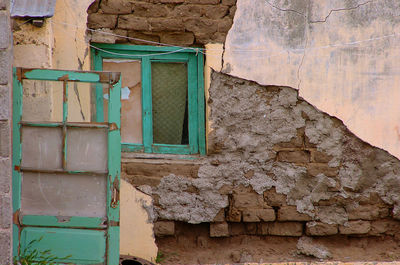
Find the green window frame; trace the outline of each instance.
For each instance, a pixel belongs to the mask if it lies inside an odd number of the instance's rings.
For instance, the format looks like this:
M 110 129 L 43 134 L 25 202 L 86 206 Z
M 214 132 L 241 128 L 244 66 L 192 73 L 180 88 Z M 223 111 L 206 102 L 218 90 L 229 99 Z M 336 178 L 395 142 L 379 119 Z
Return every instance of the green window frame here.
M 117 44 L 106 44 L 92 43 L 91 54 L 93 71 L 103 71 L 103 59 L 128 59 L 141 61 L 142 95 L 142 126 L 143 144 L 121 142 L 122 151 L 127 152 L 137 152 L 167 154 L 178 154 L 182 155 L 197 154 L 206 155 L 205 132 L 205 106 L 204 83 L 204 55 L 195 48 L 148 46 Z M 157 144 L 153 142 L 153 130 L 151 76 L 151 63 L 155 62 L 168 63 L 175 62 L 187 64 L 188 80 L 188 145 Z M 96 89 L 95 103 L 96 109 L 96 122 L 104 122 L 103 107 L 103 94 L 102 87 L 98 86 Z

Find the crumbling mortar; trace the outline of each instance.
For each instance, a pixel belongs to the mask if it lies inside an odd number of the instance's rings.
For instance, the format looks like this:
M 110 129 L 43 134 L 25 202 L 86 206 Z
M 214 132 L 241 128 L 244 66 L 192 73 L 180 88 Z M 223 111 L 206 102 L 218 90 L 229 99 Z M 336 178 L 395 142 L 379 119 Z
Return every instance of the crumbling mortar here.
M 155 210 L 161 219 L 183 221 L 191 223 L 212 222 L 220 210 L 232 205 L 234 199 L 231 194 L 220 194 L 220 189 L 224 186 L 228 186 L 235 190 L 240 186 L 249 187 L 258 194 L 263 195 L 264 191 L 275 188 L 277 194 L 284 194 L 288 205 L 295 205 L 298 212 L 307 214 L 315 220 L 330 224 L 345 224 L 348 220 L 348 212 L 345 206 L 361 196 L 368 197 L 373 193 L 378 193 L 385 204 L 394 205 L 393 212 L 395 219 L 400 217 L 400 164 L 398 160 L 386 152 L 363 142 L 350 133 L 342 123 L 338 123 L 335 118 L 321 112 L 311 105 L 299 98 L 296 89 L 283 87 L 276 91 L 270 91 L 253 82 L 247 81 L 223 74 L 213 72 L 210 93 L 212 99 L 210 118 L 213 122 L 213 132 L 209 139 L 213 142 L 223 144 L 222 152 L 203 158 L 198 173 L 198 178 L 193 179 L 174 175 L 165 176 L 157 187 L 152 187 L 149 193 L 160 197 L 159 204 L 155 205 Z M 328 166 L 339 169 L 336 176 L 328 176 L 322 172 L 314 177 L 310 176 L 305 165 L 277 161 L 273 149 L 276 144 L 290 142 L 297 134 L 299 128 L 305 128 L 304 134 L 317 150 L 332 156 Z M 319 205 L 320 201 L 327 201 L 336 197 L 345 199 L 345 204 Z M 261 90 L 272 98 L 266 103 L 263 96 L 256 92 Z M 191 185 L 198 190 L 198 195 L 187 191 Z M 244 175 L 251 170 L 255 173 L 249 179 Z M 305 137 L 303 143 L 305 149 Z

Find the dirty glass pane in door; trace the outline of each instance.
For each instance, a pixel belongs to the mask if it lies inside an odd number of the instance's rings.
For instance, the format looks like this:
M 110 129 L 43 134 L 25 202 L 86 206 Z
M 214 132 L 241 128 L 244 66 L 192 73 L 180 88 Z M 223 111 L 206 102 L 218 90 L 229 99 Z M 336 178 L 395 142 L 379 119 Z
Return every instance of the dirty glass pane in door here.
M 187 64 L 183 63 L 161 63 L 155 62 L 151 64 L 152 115 L 153 119 L 153 142 L 159 144 L 174 144 L 178 145 L 183 144 L 188 144 L 188 77 Z
M 142 91 L 141 68 L 141 61 L 137 60 L 106 59 L 103 60 L 103 71 L 121 72 L 122 76 L 121 91 L 121 143 L 136 143 L 141 144 L 143 143 L 142 128 Z M 107 100 L 105 98 L 104 109 L 106 111 Z M 106 91 L 104 95 L 106 98 Z
M 99 175 L 77 174 L 72 175 L 62 174 L 38 173 L 23 172 L 22 176 L 21 207 L 21 211 L 23 215 L 37 215 L 60 216 L 68 217 L 73 216 L 96 217 L 106 217 L 106 212 L 105 204 L 106 202 L 106 185 L 107 183 L 105 175 Z
M 63 86 L 63 82 L 55 81 L 29 80 L 25 79 L 22 80 L 23 90 L 23 104 L 22 121 L 39 122 L 47 122 L 51 121 L 56 122 L 62 122 L 62 102 Z
M 107 146 L 108 140 L 108 129 L 88 128 L 68 128 L 67 133 L 67 137 L 68 141 L 67 146 L 67 170 L 72 171 L 86 171 L 107 172 L 108 163 L 107 165 L 108 158 Z

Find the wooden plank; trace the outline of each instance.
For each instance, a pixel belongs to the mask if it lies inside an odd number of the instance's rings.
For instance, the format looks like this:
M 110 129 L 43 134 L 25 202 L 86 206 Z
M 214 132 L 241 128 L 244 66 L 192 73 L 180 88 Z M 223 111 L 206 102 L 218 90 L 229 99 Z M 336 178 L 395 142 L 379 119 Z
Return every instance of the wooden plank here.
M 189 55 L 188 70 L 188 110 L 189 114 L 188 117 L 189 137 L 190 153 L 192 154 L 198 152 L 198 114 L 197 116 L 198 110 L 198 94 L 197 89 L 198 91 L 197 81 L 198 77 L 197 72 L 197 61 L 195 55 Z
M 103 85 L 101 84 L 96 84 L 95 90 L 95 94 L 96 120 L 98 122 L 104 122 L 104 114 L 103 107 L 104 109 L 103 94 Z M 100 54 L 96 51 L 92 47 L 91 52 L 93 62 L 92 65 L 95 71 L 102 71 L 103 69 L 102 62 L 102 58 Z
M 21 173 L 17 170 L 21 164 L 21 155 L 22 151 L 21 140 L 21 127 L 20 123 L 22 115 L 22 101 L 23 97 L 22 84 L 20 79 L 21 73 L 21 69 L 17 68 L 14 68 L 13 71 L 13 114 L 12 120 L 13 124 L 12 130 L 13 132 L 12 143 L 12 192 L 13 198 L 12 200 L 14 216 L 13 233 L 13 255 L 14 257 L 18 256 L 19 232 L 19 227 L 16 218 L 18 214 L 21 207 Z
M 204 55 L 199 53 L 199 54 L 195 55 L 197 56 L 197 69 L 198 79 L 197 77 L 198 91 L 198 139 L 199 151 L 200 155 L 206 155 L 206 147 L 205 116 L 206 113 L 205 108 L 205 101 L 204 78 Z
M 143 152 L 144 150 L 144 145 L 142 144 L 133 144 L 127 143 L 123 143 L 121 144 L 122 152 Z
M 149 153 L 152 152 L 151 146 L 153 142 L 152 113 L 152 107 L 151 84 L 151 63 L 149 58 L 143 58 L 142 63 L 142 111 L 143 133 L 143 137 L 144 151 Z
M 26 226 L 52 227 L 77 228 L 95 228 L 97 229 L 106 228 L 106 223 L 104 218 L 96 217 L 80 217 L 76 216 L 70 217 L 60 217 L 58 218 L 54 216 L 43 216 L 27 215 L 23 215 L 22 218 L 21 223 Z

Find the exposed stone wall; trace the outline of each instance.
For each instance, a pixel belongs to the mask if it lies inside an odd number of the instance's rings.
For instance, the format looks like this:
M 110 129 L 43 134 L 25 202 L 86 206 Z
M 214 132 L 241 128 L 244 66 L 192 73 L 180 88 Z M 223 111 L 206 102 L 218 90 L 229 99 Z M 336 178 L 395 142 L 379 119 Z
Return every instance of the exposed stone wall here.
M 233 17 L 236 10 L 236 0 L 117 0 L 97 0 L 89 7 L 88 28 L 102 31 L 132 38 L 137 38 L 155 42 L 159 42 L 174 45 L 195 46 L 213 42 L 220 43 L 224 42 L 228 31 L 231 27 L 233 22 Z M 128 39 L 100 33 L 94 32 L 91 36 L 91 41 L 95 42 L 112 43 L 117 43 L 128 42 Z M 134 44 L 145 45 L 149 43 L 129 39 L 129 42 Z
M 175 222 L 179 221 L 194 224 L 209 223 L 209 237 L 227 237 L 241 235 L 265 235 L 286 237 L 347 235 L 368 236 L 392 236 L 400 231 L 399 213 L 400 197 L 400 161 L 381 149 L 373 147 L 357 138 L 337 119 L 319 111 L 299 97 L 296 90 L 288 87 L 261 86 L 256 83 L 213 72 L 210 93 L 211 121 L 214 129 L 209 136 L 209 147 L 210 153 L 207 157 L 192 161 L 164 161 L 154 162 L 132 161 L 123 163 L 124 178 L 144 192 L 153 196 L 154 202 L 153 217 L 155 221 L 155 235 L 160 236 L 175 235 Z
M 0 264 L 11 264 L 12 236 L 12 206 L 11 183 L 11 96 L 11 90 L 12 84 L 11 80 L 12 58 L 11 31 L 10 23 L 9 6 L 10 1 L 0 0 L 0 210 Z

